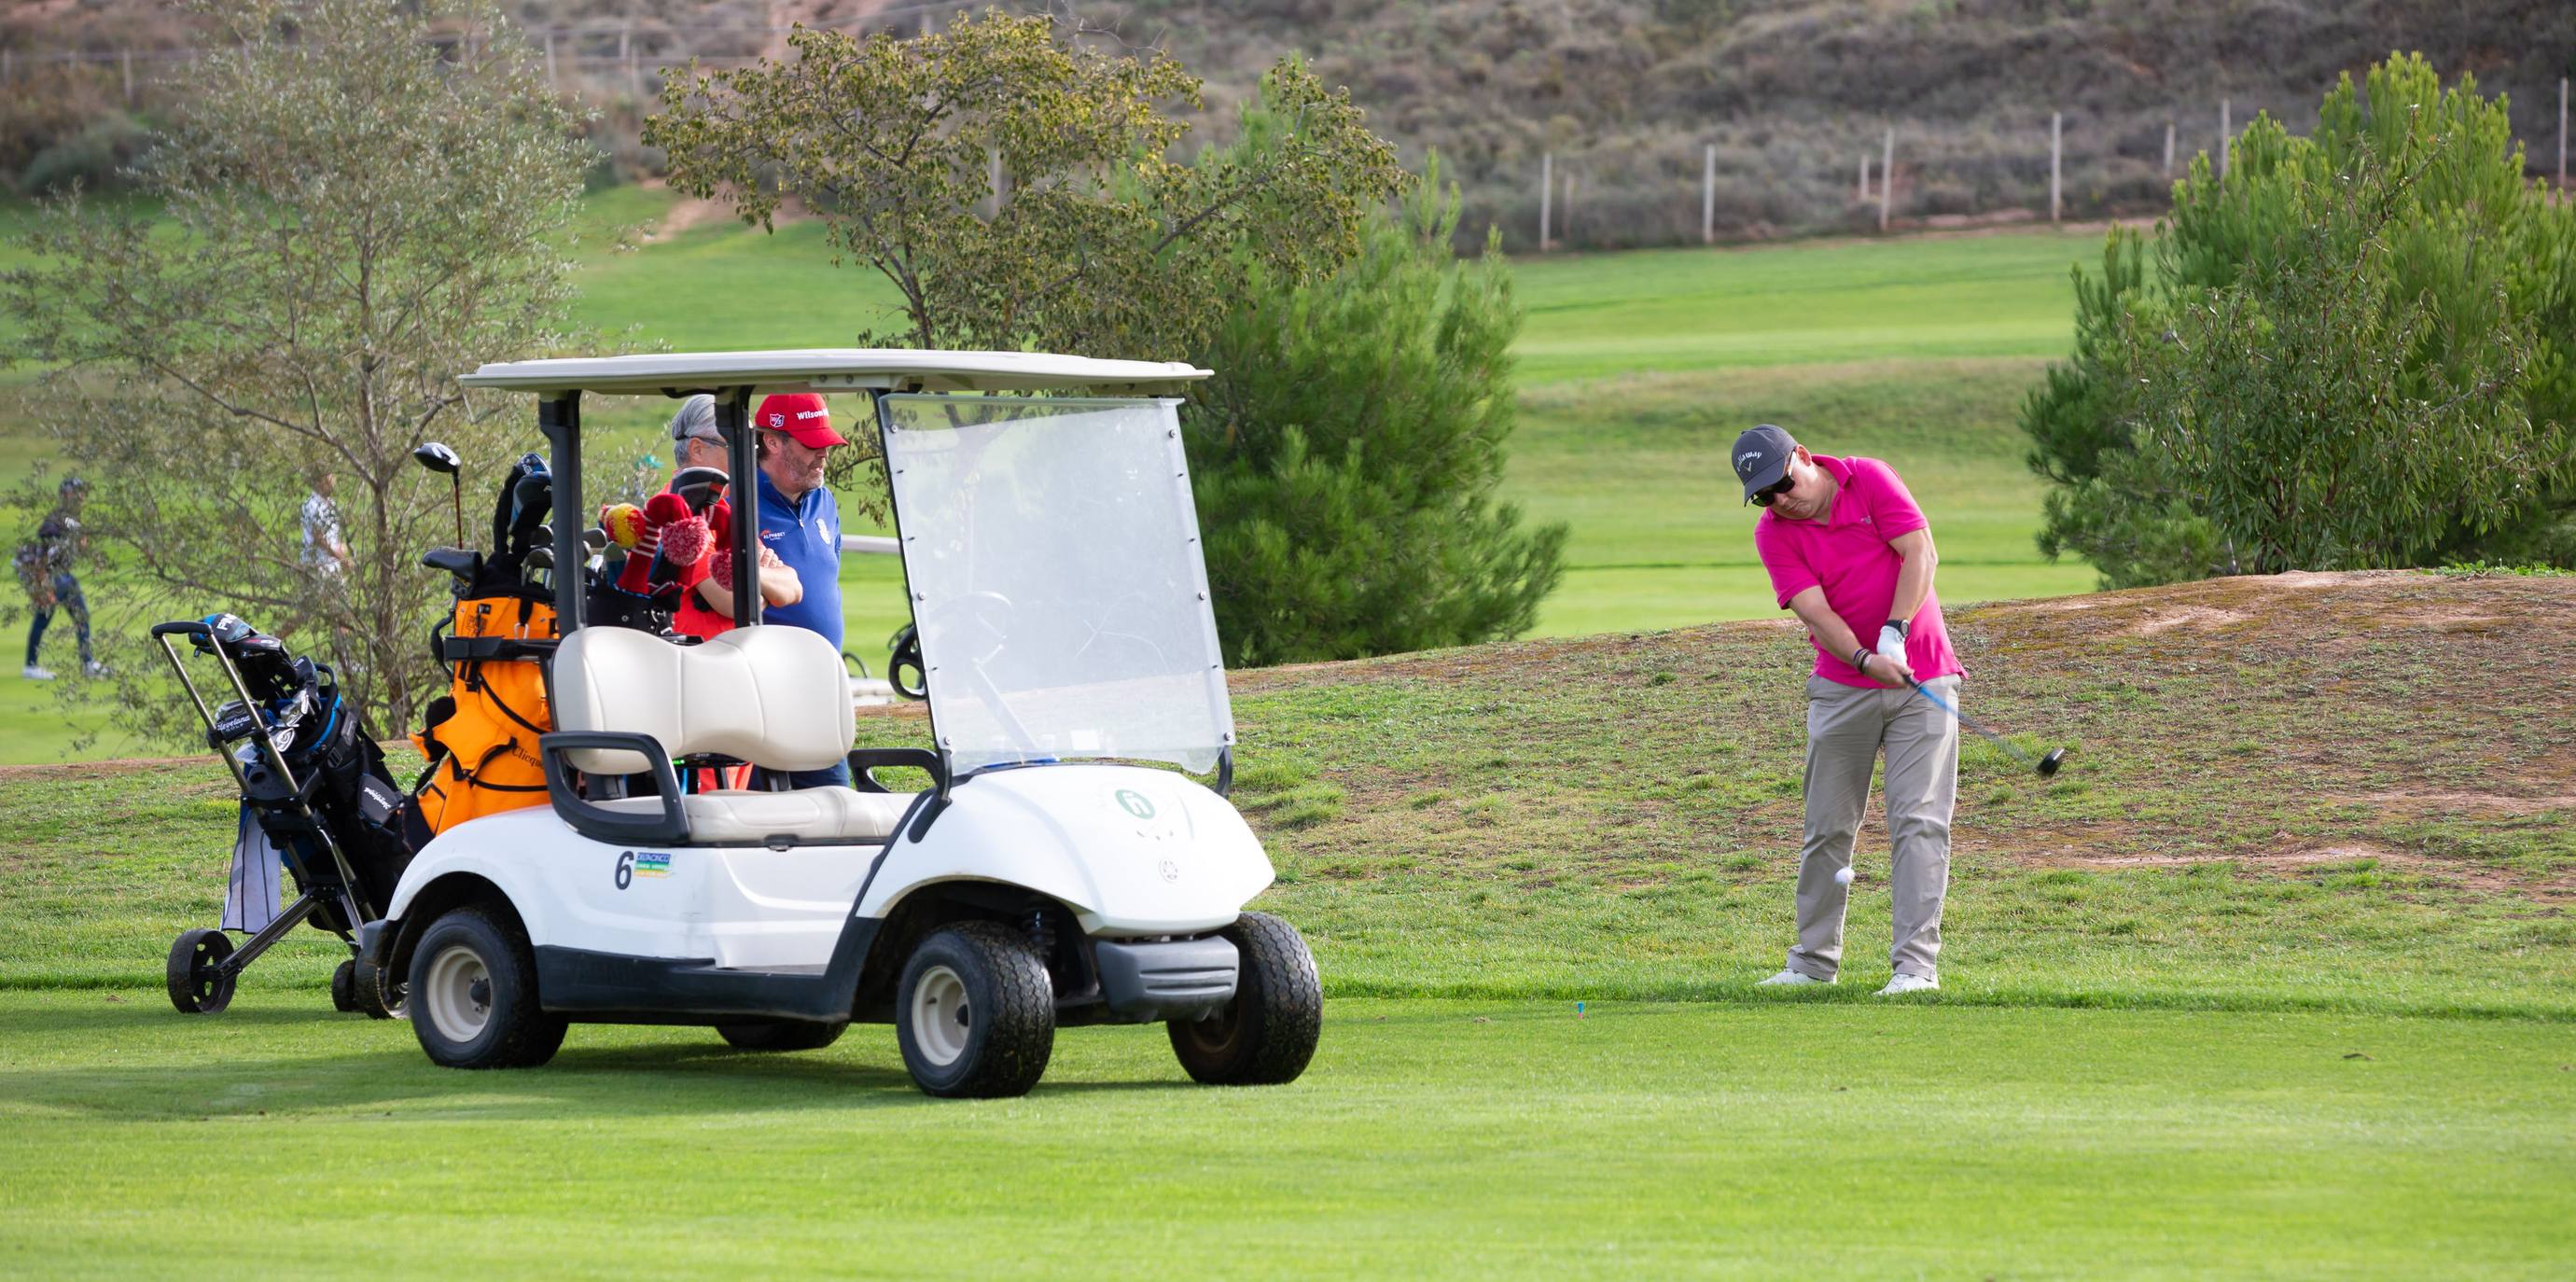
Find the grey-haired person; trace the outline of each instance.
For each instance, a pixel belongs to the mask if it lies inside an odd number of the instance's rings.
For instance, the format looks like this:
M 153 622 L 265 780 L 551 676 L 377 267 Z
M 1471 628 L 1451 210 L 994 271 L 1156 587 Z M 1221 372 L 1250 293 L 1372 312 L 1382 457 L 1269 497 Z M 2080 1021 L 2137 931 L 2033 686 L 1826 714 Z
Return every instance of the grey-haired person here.
M 1893 468 L 1878 459 L 1814 455 L 1778 427 L 1766 423 L 1739 435 L 1731 458 L 1747 501 L 1766 508 L 1756 522 L 1755 543 L 1780 603 L 1806 625 L 1817 658 L 1806 683 L 1808 740 L 1804 777 L 1804 829 L 1796 901 L 1797 936 L 1782 971 L 1761 983 L 1780 986 L 1836 982 L 1853 854 L 1875 764 L 1884 753 L 1886 808 L 1891 841 L 1892 976 L 1881 995 L 1936 989 L 1957 772 L 1958 731 L 1954 718 L 1913 689 L 1918 682 L 1956 707 L 1962 669 L 1948 641 L 1933 582 L 1937 558 L 1928 521 Z

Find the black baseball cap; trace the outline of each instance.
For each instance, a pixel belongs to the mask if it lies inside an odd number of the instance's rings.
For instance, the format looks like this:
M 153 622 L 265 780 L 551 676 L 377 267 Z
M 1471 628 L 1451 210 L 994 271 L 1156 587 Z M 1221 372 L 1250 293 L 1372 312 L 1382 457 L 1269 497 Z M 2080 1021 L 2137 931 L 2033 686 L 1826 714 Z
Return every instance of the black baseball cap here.
M 1732 459 L 1735 470 L 1743 484 L 1744 502 L 1749 503 L 1755 494 L 1777 484 L 1786 473 L 1797 447 L 1796 442 L 1782 428 L 1763 423 L 1741 433 L 1734 443 Z

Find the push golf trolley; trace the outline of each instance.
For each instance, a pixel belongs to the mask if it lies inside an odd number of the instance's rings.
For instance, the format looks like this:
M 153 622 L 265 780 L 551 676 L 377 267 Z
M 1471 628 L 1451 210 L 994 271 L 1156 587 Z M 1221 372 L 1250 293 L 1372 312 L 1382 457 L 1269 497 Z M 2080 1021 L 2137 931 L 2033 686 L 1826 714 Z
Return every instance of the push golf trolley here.
M 167 994 L 182 1013 L 213 1014 L 228 1007 L 239 975 L 289 931 L 304 923 L 336 935 L 351 947 L 352 958 L 339 964 L 330 985 L 335 1008 L 387 1019 L 401 1014 L 374 967 L 356 956 L 355 931 L 388 902 L 409 855 L 400 828 L 403 793 L 385 769 L 383 757 L 327 665 L 289 655 L 281 642 L 230 614 L 158 624 L 150 630 L 204 724 L 207 745 L 227 764 L 240 789 L 240 816 L 222 926 L 185 931 L 174 941 L 167 961 Z M 233 699 L 211 708 L 182 660 L 175 637 L 219 666 Z M 279 869 L 291 875 L 299 894 L 281 911 Z M 236 949 L 227 930 L 249 935 Z
M 1173 392 L 1209 374 L 1193 366 L 1025 353 L 809 350 L 546 360 L 490 365 L 460 379 L 467 387 L 532 393 L 550 450 L 553 564 L 583 565 L 582 406 L 584 395 L 714 396 L 732 478 L 754 475 L 752 396 L 770 391 L 862 394 L 887 472 L 914 638 L 905 655 L 927 700 L 925 746 L 856 747 L 850 677 L 839 652 L 817 632 L 761 623 L 759 592 L 735 591 L 734 628 L 701 643 L 603 623 L 578 573 L 554 579 L 555 646 L 544 657 L 552 727 L 538 738 L 546 804 L 465 818 L 422 845 L 359 946 L 364 960 L 404 979 L 415 1036 L 434 1063 L 461 1068 L 527 1067 L 552 1058 L 572 1021 L 704 1025 L 746 1051 L 798 1051 L 828 1046 L 853 1022 L 891 1023 L 910 1076 L 934 1096 L 1016 1096 L 1040 1080 L 1060 1025 L 1161 1022 L 1185 1071 L 1208 1084 L 1282 1083 L 1302 1073 L 1318 1041 L 1322 1001 L 1312 957 L 1292 926 L 1243 906 L 1274 879 L 1259 841 L 1225 796 L 1234 764 L 1231 716 Z M 711 755 L 751 763 L 771 787 L 686 792 L 674 766 Z M 762 486 L 742 483 L 722 551 L 732 567 L 757 565 Z M 845 764 L 853 786 L 789 787 L 789 776 Z M 881 777 L 899 769 L 927 782 L 900 788 Z

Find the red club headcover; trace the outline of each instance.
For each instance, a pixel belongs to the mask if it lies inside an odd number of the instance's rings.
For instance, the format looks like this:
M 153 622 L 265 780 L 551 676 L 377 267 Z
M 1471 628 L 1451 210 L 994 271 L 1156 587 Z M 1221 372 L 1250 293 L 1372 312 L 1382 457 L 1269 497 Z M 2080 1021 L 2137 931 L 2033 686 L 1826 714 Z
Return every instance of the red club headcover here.
M 662 530 L 660 549 L 661 557 L 670 567 L 686 567 L 695 565 L 707 557 L 714 541 L 706 523 L 689 517 L 672 523 Z

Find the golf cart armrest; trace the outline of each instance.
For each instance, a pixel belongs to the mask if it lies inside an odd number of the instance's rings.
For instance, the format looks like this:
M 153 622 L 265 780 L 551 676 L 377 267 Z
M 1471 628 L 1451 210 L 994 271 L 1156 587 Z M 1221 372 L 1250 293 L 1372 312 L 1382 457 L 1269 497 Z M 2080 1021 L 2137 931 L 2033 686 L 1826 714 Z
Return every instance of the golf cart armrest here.
M 949 786 L 944 758 L 927 748 L 857 748 L 846 755 L 853 786 L 857 791 L 882 793 L 891 791 L 875 781 L 868 772 L 874 768 L 891 767 L 909 767 L 923 770 L 931 776 L 935 790 L 944 797 Z
M 690 841 L 690 829 L 676 772 L 661 742 L 652 736 L 633 732 L 589 731 L 555 731 L 540 736 L 539 744 L 550 802 L 559 817 L 584 836 L 617 844 L 680 845 Z M 649 817 L 609 810 L 580 797 L 567 755 L 571 750 L 628 750 L 643 754 L 658 787 L 661 815 Z

